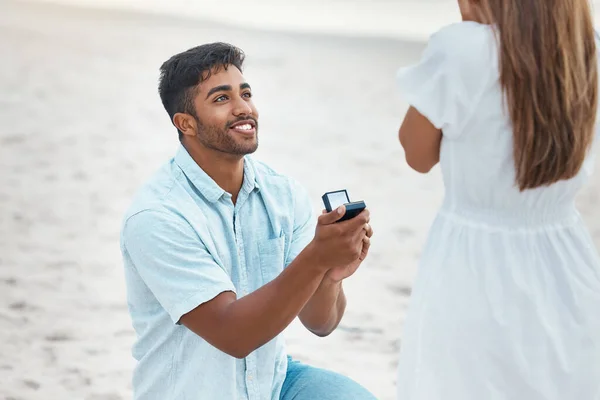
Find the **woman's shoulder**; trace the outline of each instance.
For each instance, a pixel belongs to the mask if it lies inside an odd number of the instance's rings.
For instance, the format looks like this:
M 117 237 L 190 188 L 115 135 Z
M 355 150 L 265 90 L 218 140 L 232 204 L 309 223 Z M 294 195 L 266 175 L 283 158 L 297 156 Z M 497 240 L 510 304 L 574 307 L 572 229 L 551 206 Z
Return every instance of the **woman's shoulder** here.
M 467 56 L 468 58 L 481 56 L 481 51 L 495 47 L 495 39 L 493 29 L 490 25 L 482 24 L 474 22 L 466 21 L 451 24 L 443 27 L 431 35 L 428 46 L 433 51 L 446 54 L 450 57 L 459 60 Z
M 492 28 L 491 25 L 470 21 L 462 21 L 449 24 L 444 26 L 430 36 L 449 39 L 468 39 L 473 38 L 474 35 L 481 36 L 485 36 L 492 32 Z
M 452 75 L 456 78 L 469 82 L 478 81 L 477 85 L 482 84 L 477 77 L 490 77 L 493 71 L 498 69 L 498 47 L 492 26 L 473 22 L 460 22 L 446 26 L 432 34 L 425 50 L 426 56 L 444 65 L 444 70 L 453 71 Z
M 464 121 L 472 114 L 481 96 L 488 87 L 487 83 L 494 75 L 498 68 L 497 61 L 497 52 L 494 46 L 495 41 L 492 28 L 482 24 L 463 22 L 444 27 L 431 36 L 418 63 L 400 69 L 397 74 L 397 85 L 406 101 L 429 119 L 432 124 L 449 136 L 454 132 L 460 133 Z

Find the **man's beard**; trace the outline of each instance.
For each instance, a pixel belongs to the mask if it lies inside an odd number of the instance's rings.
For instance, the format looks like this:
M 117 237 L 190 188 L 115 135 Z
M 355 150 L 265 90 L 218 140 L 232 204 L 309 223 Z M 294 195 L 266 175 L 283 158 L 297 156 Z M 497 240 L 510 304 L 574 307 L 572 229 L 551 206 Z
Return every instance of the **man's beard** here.
M 196 118 L 198 128 L 197 139 L 206 147 L 223 153 L 235 155 L 245 155 L 254 153 L 258 147 L 258 124 L 255 118 L 240 118 L 236 120 L 228 122 L 224 128 L 219 128 L 215 126 L 203 125 L 200 120 Z M 237 141 L 233 133 L 229 130 L 230 126 L 240 121 L 244 121 L 250 119 L 255 122 L 255 140 Z

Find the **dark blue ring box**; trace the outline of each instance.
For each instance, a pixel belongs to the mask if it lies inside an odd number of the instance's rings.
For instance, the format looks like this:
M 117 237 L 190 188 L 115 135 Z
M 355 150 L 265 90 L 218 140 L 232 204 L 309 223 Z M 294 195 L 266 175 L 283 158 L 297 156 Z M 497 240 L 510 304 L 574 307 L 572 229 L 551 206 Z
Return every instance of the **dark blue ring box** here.
M 345 215 L 336 222 L 339 222 L 351 219 L 355 217 L 361 213 L 366 207 L 365 201 L 361 201 L 351 202 L 348 195 L 347 190 L 339 190 L 325 193 L 322 197 L 327 212 L 331 212 L 335 206 L 335 209 L 341 205 L 344 205 L 346 209 Z M 333 203 L 332 200 L 337 200 Z

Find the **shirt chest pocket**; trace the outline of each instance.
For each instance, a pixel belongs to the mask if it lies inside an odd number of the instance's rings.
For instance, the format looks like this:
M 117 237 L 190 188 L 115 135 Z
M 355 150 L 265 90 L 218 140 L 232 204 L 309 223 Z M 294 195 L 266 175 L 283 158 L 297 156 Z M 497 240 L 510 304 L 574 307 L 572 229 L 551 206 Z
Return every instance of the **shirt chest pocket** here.
M 263 284 L 266 284 L 276 278 L 283 270 L 285 263 L 285 256 L 284 252 L 285 244 L 285 236 L 281 235 L 280 237 L 273 239 L 258 240 L 258 249 L 260 261 L 260 267 L 263 280 Z

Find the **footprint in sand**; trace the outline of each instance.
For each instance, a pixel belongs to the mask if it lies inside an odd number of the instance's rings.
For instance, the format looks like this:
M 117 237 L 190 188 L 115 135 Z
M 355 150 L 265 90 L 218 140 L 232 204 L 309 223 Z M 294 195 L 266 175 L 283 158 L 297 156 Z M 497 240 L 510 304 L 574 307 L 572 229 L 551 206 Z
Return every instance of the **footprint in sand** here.
M 24 380 L 23 383 L 25 386 L 29 388 L 34 390 L 38 390 L 41 386 L 38 382 L 31 380 Z
M 74 339 L 69 335 L 70 334 L 57 332 L 49 335 L 45 337 L 45 340 L 51 342 L 64 342 L 71 341 Z
M 398 294 L 399 294 L 405 297 L 409 297 L 410 296 L 412 292 L 412 288 L 408 286 L 404 285 L 389 285 L 388 287 L 393 293 Z
M 8 278 L 4 278 L 2 282 L 8 286 L 16 286 L 17 284 L 17 279 L 12 277 Z
M 395 231 L 396 237 L 400 240 L 405 240 L 411 238 L 415 236 L 415 231 L 409 228 L 401 227 Z
M 36 309 L 36 307 L 27 303 L 28 302 L 22 301 L 19 301 L 9 304 L 9 309 L 14 310 L 24 311 L 25 310 L 31 311 Z

